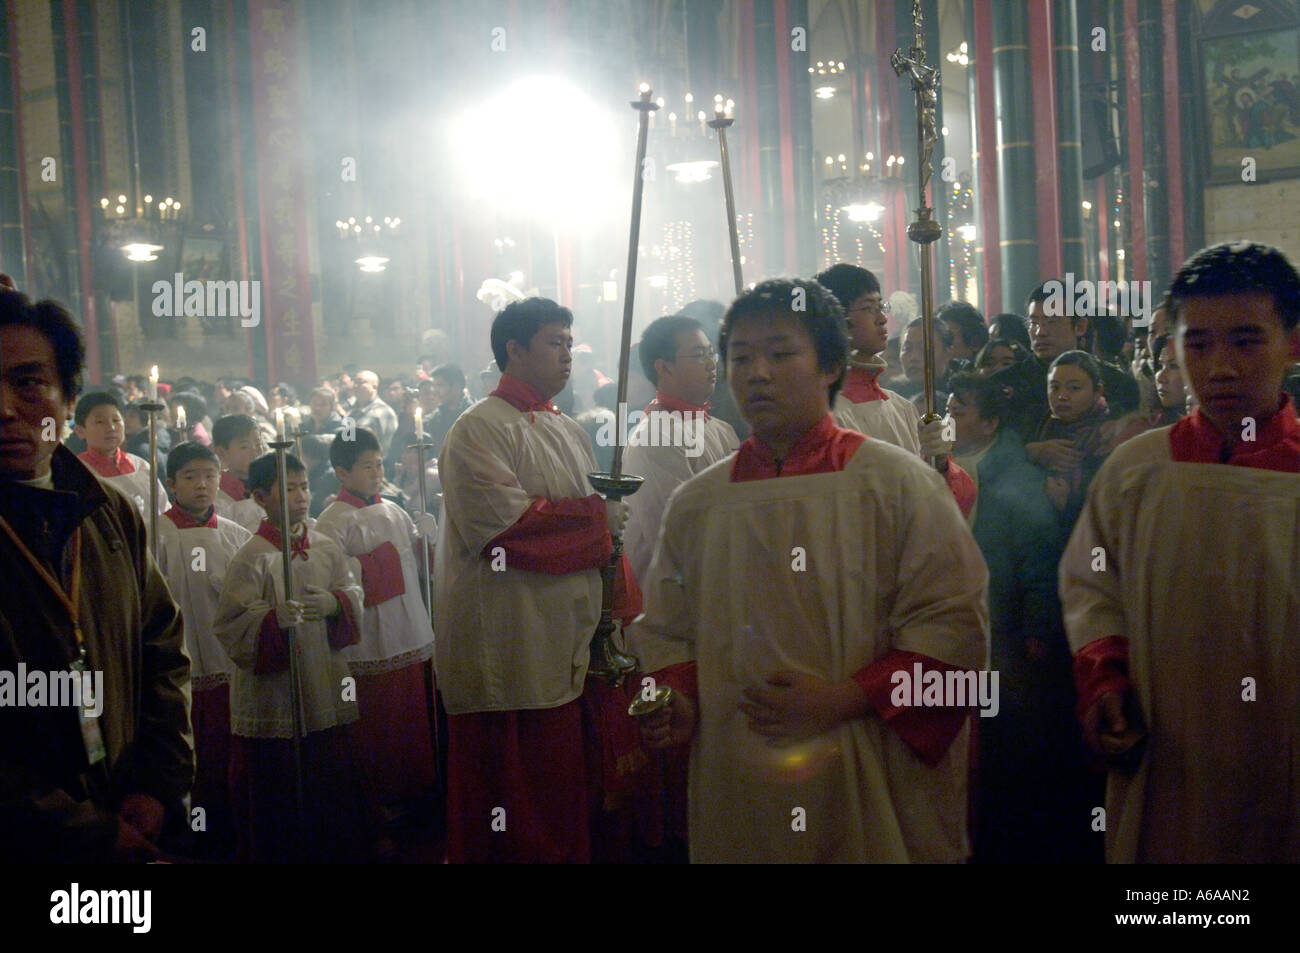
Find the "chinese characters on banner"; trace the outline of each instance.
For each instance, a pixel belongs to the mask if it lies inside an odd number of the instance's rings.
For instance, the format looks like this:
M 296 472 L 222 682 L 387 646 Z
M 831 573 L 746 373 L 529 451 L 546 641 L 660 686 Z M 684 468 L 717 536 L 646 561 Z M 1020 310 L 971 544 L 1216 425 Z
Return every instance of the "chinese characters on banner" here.
M 308 170 L 300 126 L 299 75 L 297 64 L 297 32 L 293 3 L 282 0 L 249 0 L 251 71 L 261 249 L 263 322 L 266 336 L 268 380 L 274 381 L 311 382 L 316 376 L 310 285 L 305 186 Z

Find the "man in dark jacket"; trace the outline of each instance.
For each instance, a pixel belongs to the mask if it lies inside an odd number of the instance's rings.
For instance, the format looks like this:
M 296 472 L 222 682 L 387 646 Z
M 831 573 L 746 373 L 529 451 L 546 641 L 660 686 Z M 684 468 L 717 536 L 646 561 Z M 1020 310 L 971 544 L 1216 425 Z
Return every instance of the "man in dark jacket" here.
M 1077 464 L 1080 458 L 1065 440 L 1033 442 L 1038 430 L 1049 413 L 1047 394 L 1048 371 L 1053 360 L 1066 351 L 1077 349 L 1087 350 L 1089 318 L 1064 314 L 1046 315 L 1044 305 L 1052 291 L 1046 281 L 1030 294 L 1027 303 L 1032 358 L 1002 369 L 989 377 L 1001 387 L 1007 401 L 1007 413 L 1002 420 L 1024 440 L 1031 461 L 1049 470 L 1063 470 Z M 1139 393 L 1136 380 L 1121 368 L 1103 362 L 1101 370 L 1105 396 L 1114 417 L 1139 409 Z
M 1102 778 L 1086 773 L 1084 752 L 1074 718 L 1071 665 L 1057 589 L 1057 567 L 1064 545 L 1057 514 L 1044 491 L 1046 473 L 1030 462 L 1018 434 L 1000 423 L 1005 406 L 999 388 L 989 379 L 966 373 L 954 375 L 947 410 L 956 425 L 954 459 L 977 480 L 973 533 L 989 570 L 990 669 L 999 672 L 999 716 L 980 720 L 980 733 L 975 860 L 983 862 L 1100 862 L 1101 840 L 1089 827 L 1088 806 L 1100 803 Z
M 101 481 L 57 441 L 80 389 L 85 348 L 72 315 L 52 300 L 34 303 L 0 281 L 0 567 L 12 595 L 0 607 L 0 858 L 12 862 L 143 860 L 159 856 L 155 844 L 169 811 L 174 819 L 192 782 L 194 765 L 189 720 L 189 663 L 182 647 L 182 620 L 156 565 L 148 555 L 144 524 L 131 501 Z M 93 701 L 33 695 L 33 679 L 53 685 L 78 672 L 82 686 L 96 688 Z

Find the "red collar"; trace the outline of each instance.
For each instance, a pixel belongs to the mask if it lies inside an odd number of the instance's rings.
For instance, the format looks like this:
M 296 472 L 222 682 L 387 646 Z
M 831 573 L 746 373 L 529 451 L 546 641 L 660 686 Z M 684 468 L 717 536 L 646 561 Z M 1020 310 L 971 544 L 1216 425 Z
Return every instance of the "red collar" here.
M 836 472 L 843 469 L 867 436 L 838 426 L 830 414 L 800 436 L 786 454 L 779 467 L 770 448 L 752 434 L 741 445 L 733 460 L 731 471 L 731 482 L 740 482 L 777 477 Z
M 877 383 L 879 375 L 885 368 L 867 368 L 850 365 L 841 392 L 846 398 L 855 404 L 879 400 L 889 400 L 888 396 L 882 388 Z
M 380 494 L 376 494 L 371 498 L 367 499 L 356 494 L 345 488 L 340 488 L 337 498 L 338 500 L 349 504 L 357 508 L 363 508 L 367 506 L 378 504 L 381 500 Z
M 282 549 L 282 538 L 280 529 L 268 520 L 264 518 L 259 525 L 255 535 L 258 535 L 273 545 L 277 551 Z M 292 551 L 292 557 L 301 556 L 304 560 L 308 559 L 307 551 L 309 547 L 308 534 L 305 529 L 301 536 L 292 537 L 291 541 Z
M 91 448 L 79 454 L 79 458 L 100 476 L 105 477 L 112 477 L 129 474 L 135 472 L 135 467 L 125 452 L 119 446 L 111 457 Z
M 666 395 L 656 390 L 655 398 L 645 407 L 645 413 L 649 414 L 655 410 L 663 410 L 671 412 L 679 412 L 685 415 L 696 415 L 703 414 L 707 420 L 711 406 L 711 402 L 707 401 L 702 405 L 697 405 Z
M 1288 472 L 1300 472 L 1300 421 L 1292 398 L 1288 394 L 1279 410 L 1262 422 L 1258 422 L 1254 441 L 1227 441 L 1223 435 L 1198 407 L 1189 415 L 1176 422 L 1170 430 L 1171 457 L 1177 462 L 1220 463 Z
M 223 470 L 220 476 L 219 489 L 233 499 L 237 501 L 249 498 L 249 492 L 245 484 L 229 470 Z
M 178 529 L 208 528 L 216 529 L 218 524 L 214 506 L 209 508 L 208 515 L 204 520 L 199 520 L 178 505 L 173 505 L 163 514 L 169 518 Z
M 562 412 L 550 400 L 543 398 L 535 388 L 521 380 L 507 373 L 503 373 L 497 388 L 488 396 L 495 396 L 504 400 L 521 412 L 546 411 L 558 414 Z

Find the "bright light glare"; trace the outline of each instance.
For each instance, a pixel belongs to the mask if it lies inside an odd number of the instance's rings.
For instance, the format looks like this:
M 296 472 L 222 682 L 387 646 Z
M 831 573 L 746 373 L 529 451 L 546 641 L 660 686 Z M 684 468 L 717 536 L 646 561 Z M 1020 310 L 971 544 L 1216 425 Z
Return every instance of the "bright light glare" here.
M 815 89 L 814 93 L 817 99 L 830 99 L 834 97 L 836 90 L 834 86 L 822 86 Z
M 374 273 L 384 271 L 386 266 L 390 259 L 385 257 L 375 256 L 367 256 L 355 260 L 362 272 Z
M 718 166 L 718 162 L 711 160 L 701 160 L 669 164 L 665 167 L 667 171 L 674 173 L 677 183 L 688 184 L 708 181 L 711 177 L 711 170 Z
M 864 204 L 853 204 L 843 207 L 851 222 L 873 222 L 879 220 L 885 207 L 877 203 L 872 202 Z
M 610 108 L 597 105 L 585 92 L 560 78 L 540 76 L 518 80 L 452 120 L 448 141 L 455 144 L 459 176 L 469 198 L 488 202 L 500 211 L 531 217 L 552 226 L 589 227 L 626 205 L 627 182 L 623 181 L 633 164 L 637 115 L 619 97 L 614 101 L 624 109 L 615 117 Z
M 956 229 L 964 241 L 969 242 L 975 241 L 977 236 L 977 227 L 973 224 L 963 224 Z
M 158 260 L 155 252 L 163 250 L 163 246 L 154 244 L 142 243 L 131 243 L 121 247 L 129 261 L 138 262 L 146 262 Z

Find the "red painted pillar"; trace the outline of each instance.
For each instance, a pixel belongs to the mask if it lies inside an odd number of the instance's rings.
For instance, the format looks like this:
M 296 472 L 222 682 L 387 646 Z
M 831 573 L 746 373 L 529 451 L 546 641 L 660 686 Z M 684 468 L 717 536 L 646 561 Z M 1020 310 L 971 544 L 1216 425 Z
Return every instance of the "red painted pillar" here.
M 877 121 L 880 131 L 880 151 L 885 154 L 876 156 L 883 177 L 892 171 L 886 164 L 887 156 L 902 154 L 898 115 L 895 105 L 898 83 L 902 81 L 894 73 L 888 59 L 895 46 L 893 3 L 883 2 L 876 6 Z M 885 198 L 886 210 L 882 217 L 882 232 L 885 266 L 881 281 L 886 298 L 895 290 L 907 290 L 910 248 L 906 234 L 908 215 L 905 188 L 887 186 Z M 915 168 L 904 164 L 905 174 Z M 918 161 L 916 156 L 909 156 L 912 162 Z
M 1163 98 L 1164 102 L 1166 165 L 1169 202 L 1169 250 L 1171 271 L 1180 267 L 1186 257 L 1185 236 L 1182 146 L 1180 106 L 1179 68 L 1178 13 L 1176 0 L 1162 0 L 1162 31 L 1164 38 L 1163 48 L 1165 61 Z
M 1004 310 L 1001 275 L 1001 235 L 998 209 L 995 100 L 991 12 L 987 3 L 974 2 L 973 7 L 974 48 L 976 77 L 978 162 L 979 177 L 975 187 L 979 190 L 981 217 L 980 228 L 983 247 L 983 275 L 985 314 L 991 316 Z
M 1129 212 L 1131 247 L 1129 251 L 1130 267 L 1126 269 L 1128 280 L 1142 280 L 1146 278 L 1146 242 L 1143 179 L 1144 153 L 1142 141 L 1142 114 L 1140 96 L 1140 62 L 1138 36 L 1137 0 L 1124 0 L 1123 14 L 1124 26 L 1123 46 L 1124 50 L 1125 92 L 1129 154 L 1128 170 L 1129 176 L 1129 188 L 1124 200 L 1129 204 Z
M 1030 44 L 1030 65 L 1033 82 L 1032 94 L 1034 123 L 1035 183 L 1039 265 L 1040 273 L 1045 276 L 1059 276 L 1063 270 L 1061 239 L 1061 219 L 1057 141 L 1057 107 L 1055 91 L 1055 57 L 1052 13 L 1049 0 L 1030 0 L 1027 10 Z

